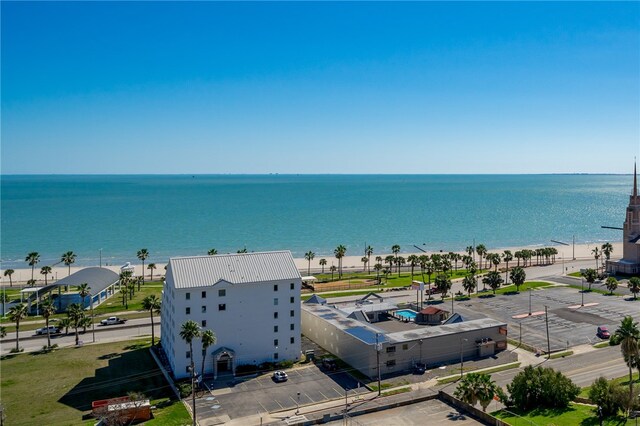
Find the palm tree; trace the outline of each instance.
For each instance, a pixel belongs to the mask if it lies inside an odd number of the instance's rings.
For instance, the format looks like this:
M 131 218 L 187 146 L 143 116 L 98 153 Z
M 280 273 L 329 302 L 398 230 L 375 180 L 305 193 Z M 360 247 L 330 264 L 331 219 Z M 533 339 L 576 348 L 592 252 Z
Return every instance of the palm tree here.
M 83 283 L 78 286 L 78 293 L 80 296 L 82 300 L 82 306 L 83 310 L 86 306 L 85 299 L 90 293 L 90 288 L 88 284 L 89 283 Z
M 468 255 L 469 256 L 473 258 L 474 258 L 475 252 L 475 248 L 472 246 L 467 246 L 465 250 Z
M 151 270 L 150 271 L 150 281 L 153 281 L 153 271 L 157 268 L 155 263 L 150 263 L 149 265 L 148 263 L 147 269 Z
M 606 281 L 606 287 L 610 292 L 611 296 L 615 290 L 616 290 L 618 286 L 618 282 L 616 278 L 614 277 L 608 277 Z
M 80 304 L 74 303 L 67 306 L 67 316 L 69 319 L 71 327 L 74 328 L 75 334 L 75 341 L 76 347 L 79 343 L 79 337 L 78 328 L 81 327 L 85 317 L 84 311 L 80 305 Z
M 511 251 L 509 250 L 504 250 L 502 256 L 502 257 L 506 264 L 505 277 L 505 284 L 508 284 L 508 282 L 509 262 L 513 260 L 513 255 Z
M 216 336 L 214 332 L 210 330 L 204 330 L 201 335 L 201 339 L 203 351 L 202 352 L 202 362 L 201 377 L 204 378 L 205 365 L 206 355 L 207 349 L 211 346 L 216 344 L 217 340 Z
M 7 291 L 1 291 L 0 294 L 0 302 L 2 306 L 2 317 L 6 316 L 5 315 L 5 304 L 10 301 L 10 299 L 6 292 Z
M 307 251 L 304 256 L 305 258 L 308 262 L 308 274 L 306 275 L 310 275 L 310 265 L 311 261 L 315 258 L 315 253 L 311 251 Z
M 345 246 L 341 245 L 340 245 L 334 250 L 334 254 L 336 258 L 337 258 L 339 263 L 338 268 L 339 278 L 343 277 L 342 276 L 342 260 L 345 255 L 347 250 Z
M 429 290 L 428 299 L 429 301 L 431 298 L 431 276 L 434 274 L 435 270 L 434 264 L 431 262 L 427 262 L 426 266 L 425 267 L 425 272 L 427 273 L 428 279 L 428 286 Z
M 217 255 L 218 253 L 217 249 L 213 248 L 213 249 L 208 250 L 208 255 Z
M 7 331 L 6 327 L 2 326 L 0 326 L 0 338 L 2 338 L 6 337 L 7 333 Z
M 597 273 L 595 269 L 589 268 L 582 272 L 582 275 L 589 284 L 589 291 L 591 291 L 591 286 L 595 281 L 597 277 Z
M 613 247 L 611 243 L 607 242 L 603 244 L 602 243 L 601 249 L 602 255 L 603 253 L 607 261 L 610 260 L 610 256 L 613 251 Z
M 10 308 L 8 312 L 8 316 L 9 320 L 16 323 L 16 346 L 15 351 L 18 352 L 20 351 L 19 346 L 19 331 L 20 321 L 25 318 L 28 314 L 28 309 L 26 305 L 21 303 Z
M 246 247 L 243 248 L 236 251 L 238 252 L 236 253 L 241 254 L 248 253 L 248 251 Z
M 598 269 L 598 260 L 600 256 L 600 252 L 598 247 L 596 247 L 592 250 L 592 254 L 594 255 L 596 266 L 596 272 Z
M 640 293 L 640 278 L 636 277 L 632 277 L 629 281 L 628 286 L 630 290 L 634 296 L 634 300 L 637 299 L 637 294 Z
M 380 284 L 380 271 L 381 271 L 383 267 L 381 263 L 376 263 L 374 266 L 374 270 L 376 271 L 378 284 Z
M 368 260 L 367 262 L 369 266 L 368 267 L 368 273 L 370 274 L 371 263 L 370 261 L 371 255 L 372 255 L 374 251 L 372 247 L 370 245 L 365 248 L 365 255 L 367 256 Z
M 443 273 L 444 274 L 439 274 L 435 279 L 435 284 L 437 289 L 441 294 L 441 298 L 444 299 L 446 295 L 451 288 L 452 284 L 450 279 L 447 275 Z
M 418 256 L 416 255 L 411 255 L 409 256 L 408 256 L 407 260 L 411 268 L 411 280 L 413 281 L 415 267 L 419 264 L 420 260 Z
M 470 297 L 472 291 L 476 289 L 477 283 L 477 278 L 472 274 L 470 273 L 464 277 L 462 282 L 463 288 L 464 290 L 468 292 L 468 296 Z
M 484 256 L 487 252 L 487 250 L 484 244 L 480 244 L 476 246 L 476 253 L 477 253 L 479 257 L 479 261 L 480 269 L 484 269 L 482 267 L 482 260 Z
M 39 263 L 40 257 L 39 253 L 37 252 L 31 252 L 26 256 L 25 260 L 32 268 L 32 272 L 31 277 L 32 281 L 34 278 L 34 269 L 36 264 Z
M 337 268 L 336 269 L 335 265 L 331 265 L 330 269 L 331 275 L 331 280 L 335 279 L 334 278 L 334 274 Z
M 389 264 L 389 269 L 392 270 L 394 262 L 395 262 L 395 257 L 392 255 L 387 255 L 384 260 L 384 262 Z
M 396 262 L 398 270 L 398 277 L 400 277 L 400 271 L 401 267 L 405 265 L 406 261 L 406 260 L 404 257 L 400 256 L 396 258 Z
M 63 318 L 59 320 L 58 324 L 60 328 L 61 329 L 65 328 L 65 335 L 68 335 L 69 329 L 70 325 L 71 327 L 71 321 L 68 319 L 70 318 Z
M 363 273 L 366 273 L 367 269 L 367 263 L 369 259 L 367 259 L 369 258 L 365 256 L 361 258 L 361 262 L 363 263 Z
M 45 320 L 45 324 L 47 329 L 47 347 L 50 348 L 51 346 L 50 340 L 49 321 L 50 318 L 56 311 L 55 305 L 54 305 L 52 300 L 48 298 L 41 304 L 40 311 Z
M 13 275 L 15 271 L 12 269 L 8 269 L 4 271 L 4 276 L 7 277 L 8 275 L 10 282 L 10 287 L 12 287 L 12 275 Z
M 397 270 L 398 274 L 400 270 L 400 266 L 397 261 L 398 255 L 401 249 L 401 247 L 400 246 L 396 244 L 397 245 L 393 245 L 391 250 L 395 258 L 394 262 L 397 264 L 398 272 Z
M 182 324 L 180 333 L 179 334 L 182 339 L 189 345 L 190 363 L 192 374 L 195 374 L 194 365 L 194 359 L 193 348 L 192 344 L 194 339 L 200 337 L 201 331 L 199 326 L 195 321 L 189 320 Z
M 44 275 L 45 279 L 45 287 L 48 283 L 47 276 L 52 273 L 52 269 L 51 266 L 43 266 L 40 271 L 41 274 Z
M 516 291 L 520 292 L 519 291 L 519 287 L 525 282 L 526 278 L 526 274 L 525 269 L 519 266 L 516 266 L 511 270 L 510 275 L 511 280 L 516 287 Z
M 498 272 L 496 271 L 489 271 L 486 275 L 482 280 L 483 284 L 485 285 L 489 285 L 492 290 L 494 295 L 496 294 L 496 290 L 500 287 L 503 282 L 502 278 Z
M 152 346 L 156 345 L 155 344 L 154 321 L 153 317 L 154 313 L 160 314 L 161 304 L 161 300 L 157 298 L 157 296 L 152 294 L 148 296 L 143 299 L 142 304 L 143 309 L 149 311 L 150 315 L 151 322 L 152 338 Z
M 325 258 L 321 258 L 319 261 L 319 265 L 323 268 L 322 269 L 321 273 L 324 274 L 324 269 L 327 264 L 327 260 Z
M 486 258 L 489 259 L 494 266 L 494 271 L 498 272 L 497 271 L 497 268 L 499 265 L 501 261 L 500 255 L 497 253 L 486 254 Z
M 484 374 L 480 373 L 475 386 L 477 396 L 481 406 L 482 406 L 483 412 L 486 412 L 486 409 L 498 391 L 498 387 L 489 374 Z
M 137 258 L 142 261 L 142 284 L 144 284 L 144 263 L 147 258 L 148 258 L 149 254 L 148 250 L 145 248 L 138 250 L 137 254 Z
M 621 323 L 620 327 L 615 332 L 615 334 L 619 340 L 621 345 L 621 350 L 624 359 L 629 368 L 629 404 L 631 405 L 634 399 L 633 386 L 633 370 L 634 362 L 639 355 L 640 330 L 638 328 L 638 323 L 633 321 L 632 316 L 625 316 Z
M 74 251 L 68 251 L 62 255 L 61 258 L 61 262 L 63 262 L 67 267 L 68 265 L 68 275 L 70 275 L 70 267 L 75 261 L 77 256 L 72 252 Z

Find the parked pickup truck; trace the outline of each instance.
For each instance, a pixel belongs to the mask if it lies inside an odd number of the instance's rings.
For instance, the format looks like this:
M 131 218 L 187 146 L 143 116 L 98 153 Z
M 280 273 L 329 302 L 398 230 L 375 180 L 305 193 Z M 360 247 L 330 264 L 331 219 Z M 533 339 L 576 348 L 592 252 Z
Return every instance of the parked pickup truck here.
M 104 326 L 111 325 L 119 324 L 123 324 L 128 320 L 124 319 L 122 319 L 114 316 L 108 318 L 101 321 L 100 324 Z

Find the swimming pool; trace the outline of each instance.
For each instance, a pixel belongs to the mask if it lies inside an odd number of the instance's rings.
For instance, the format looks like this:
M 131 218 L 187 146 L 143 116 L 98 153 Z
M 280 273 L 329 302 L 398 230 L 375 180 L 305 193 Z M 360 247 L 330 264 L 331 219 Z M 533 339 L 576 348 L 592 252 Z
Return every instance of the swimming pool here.
M 395 311 L 395 314 L 400 317 L 404 319 L 413 320 L 415 320 L 417 313 L 417 312 L 412 310 L 406 309 L 402 310 Z

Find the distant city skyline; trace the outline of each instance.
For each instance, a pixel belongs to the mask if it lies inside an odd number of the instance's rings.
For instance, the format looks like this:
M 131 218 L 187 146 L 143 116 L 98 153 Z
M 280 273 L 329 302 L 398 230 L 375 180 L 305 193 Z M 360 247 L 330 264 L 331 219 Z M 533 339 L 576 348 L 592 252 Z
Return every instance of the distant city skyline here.
M 1 174 L 393 174 L 632 173 L 633 156 L 640 156 L 640 2 L 398 3 L 39 2 L 2 2 Z

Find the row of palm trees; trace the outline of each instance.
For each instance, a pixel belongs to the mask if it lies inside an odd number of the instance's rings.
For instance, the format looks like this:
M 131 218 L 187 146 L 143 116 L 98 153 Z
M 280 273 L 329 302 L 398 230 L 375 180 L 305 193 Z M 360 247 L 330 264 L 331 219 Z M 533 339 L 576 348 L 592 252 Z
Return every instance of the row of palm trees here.
M 25 258 L 25 260 L 32 269 L 31 278 L 27 283 L 30 285 L 35 283 L 35 267 L 40 261 L 40 254 L 37 252 L 29 252 Z M 71 265 L 75 263 L 77 256 L 73 251 L 67 251 L 61 255 L 60 263 L 64 263 L 68 268 L 68 275 L 70 275 L 70 271 Z M 145 260 L 149 257 L 149 251 L 145 248 L 144 248 L 137 251 L 137 258 L 142 261 L 142 270 L 144 271 Z M 40 268 L 40 274 L 44 275 L 45 285 L 48 283 L 48 276 L 52 274 L 52 267 L 47 265 Z M 12 269 L 6 269 L 3 274 L 4 276 L 9 278 L 10 283 L 10 287 L 12 287 L 12 276 L 16 271 Z M 155 263 L 151 263 L 147 265 L 147 269 L 150 270 L 151 279 L 153 282 L 153 272 L 157 267 Z M 143 284 L 144 282 L 144 272 L 143 275 Z

